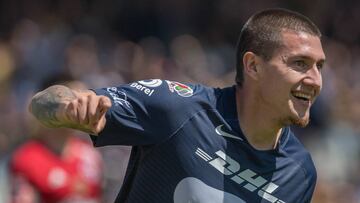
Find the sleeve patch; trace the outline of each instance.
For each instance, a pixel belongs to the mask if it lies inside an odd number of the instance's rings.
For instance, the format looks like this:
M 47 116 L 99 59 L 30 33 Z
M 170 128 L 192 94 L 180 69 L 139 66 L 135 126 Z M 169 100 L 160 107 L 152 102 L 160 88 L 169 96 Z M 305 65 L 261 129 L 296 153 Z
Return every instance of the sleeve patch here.
M 168 85 L 170 91 L 174 93 L 175 92 L 180 96 L 185 97 L 189 97 L 193 96 L 193 89 L 186 85 L 178 82 L 170 81 L 166 80 L 166 82 Z

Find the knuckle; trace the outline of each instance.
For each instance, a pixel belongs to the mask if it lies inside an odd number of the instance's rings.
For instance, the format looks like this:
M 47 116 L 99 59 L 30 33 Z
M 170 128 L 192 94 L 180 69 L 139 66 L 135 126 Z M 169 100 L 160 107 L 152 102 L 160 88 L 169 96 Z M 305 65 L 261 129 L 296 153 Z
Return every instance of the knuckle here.
M 89 115 L 92 119 L 96 114 L 95 111 L 91 109 L 90 109 L 88 113 L 88 117 Z
M 77 109 L 79 106 L 79 102 L 76 100 L 74 100 L 70 102 L 68 106 L 69 106 L 69 109 Z
M 79 103 L 81 104 L 85 103 L 86 98 L 85 98 L 82 96 L 78 98 Z

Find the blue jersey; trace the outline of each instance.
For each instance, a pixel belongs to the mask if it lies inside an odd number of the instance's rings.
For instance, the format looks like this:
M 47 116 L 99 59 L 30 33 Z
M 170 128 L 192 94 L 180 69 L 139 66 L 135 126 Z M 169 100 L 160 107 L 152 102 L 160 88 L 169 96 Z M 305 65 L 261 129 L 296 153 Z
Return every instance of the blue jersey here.
M 282 129 L 282 134 L 276 149 L 263 151 L 257 150 L 250 145 L 241 131 L 236 111 L 235 86 L 222 89 L 190 84 L 184 84 L 171 81 L 154 79 L 135 82 L 130 84 L 117 87 L 111 87 L 95 90 L 98 95 L 106 95 L 111 99 L 113 104 L 106 115 L 107 122 L 105 128 L 94 140 L 95 146 L 116 145 L 129 145 L 133 147 L 124 183 L 116 202 L 145 203 L 246 203 L 299 203 L 310 202 L 316 182 L 316 171 L 312 160 L 309 154 L 288 127 Z

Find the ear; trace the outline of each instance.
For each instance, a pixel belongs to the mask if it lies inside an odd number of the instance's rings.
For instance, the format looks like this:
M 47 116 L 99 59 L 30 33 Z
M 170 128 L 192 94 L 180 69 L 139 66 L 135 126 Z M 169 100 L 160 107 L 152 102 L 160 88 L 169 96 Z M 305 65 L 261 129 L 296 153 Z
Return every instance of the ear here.
M 252 52 L 246 52 L 243 56 L 243 60 L 244 74 L 245 74 L 251 77 L 252 79 L 257 80 L 259 76 L 259 57 L 255 54 Z

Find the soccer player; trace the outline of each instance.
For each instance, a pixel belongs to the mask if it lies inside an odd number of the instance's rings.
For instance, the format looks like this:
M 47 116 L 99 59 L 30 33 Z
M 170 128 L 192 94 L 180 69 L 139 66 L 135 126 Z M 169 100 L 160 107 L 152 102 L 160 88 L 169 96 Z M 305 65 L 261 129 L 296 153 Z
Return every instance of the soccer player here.
M 299 203 L 310 202 L 316 182 L 316 170 L 309 154 L 287 126 L 294 124 L 304 127 L 309 123 L 309 109 L 319 94 L 322 86 L 321 69 L 325 61 L 325 57 L 320 39 L 321 35 L 320 31 L 306 16 L 283 9 L 268 9 L 253 15 L 244 26 L 240 35 L 237 51 L 237 67 L 236 85 L 222 89 L 195 84 L 187 84 L 166 80 L 155 79 L 138 81 L 131 84 L 94 90 L 77 91 L 61 86 L 52 86 L 34 96 L 29 109 L 39 121 L 50 127 L 65 127 L 77 129 L 91 133 L 95 146 L 116 145 L 129 145 L 133 146 L 124 184 L 115 202 L 187 203 L 191 202 L 204 203 L 243 202 Z

